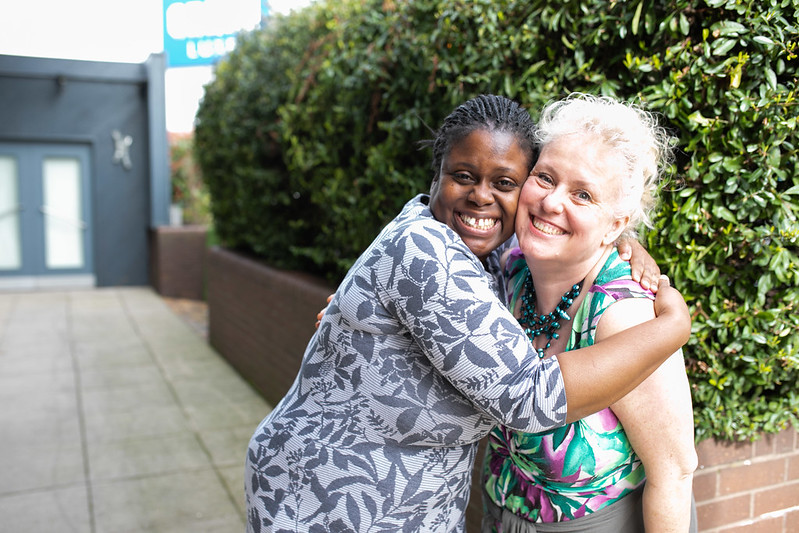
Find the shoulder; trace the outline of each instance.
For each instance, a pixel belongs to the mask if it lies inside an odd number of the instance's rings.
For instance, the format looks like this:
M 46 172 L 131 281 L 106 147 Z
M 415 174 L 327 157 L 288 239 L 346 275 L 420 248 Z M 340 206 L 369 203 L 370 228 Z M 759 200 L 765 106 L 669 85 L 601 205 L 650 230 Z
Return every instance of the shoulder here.
M 597 327 L 597 340 L 608 337 L 614 334 L 625 330 L 642 323 L 655 318 L 654 306 L 652 301 L 644 298 L 627 298 L 625 299 L 616 301 L 605 310 Z
M 654 300 L 654 294 L 647 289 L 642 288 L 640 284 L 632 279 L 630 264 L 619 257 L 617 250 L 613 249 L 589 291 L 593 294 L 610 301 L 607 305 L 620 300 L 639 298 Z
M 400 212 L 392 221 L 389 225 L 402 226 L 418 223 L 422 223 L 426 220 L 434 220 L 432 213 L 429 208 L 429 196 L 420 194 L 410 200 L 405 204 Z
M 486 277 L 486 272 L 479 260 L 457 234 L 451 228 L 435 219 L 425 201 L 426 197 L 421 195 L 408 202 L 400 214 L 386 226 L 370 248 L 362 257 L 357 266 L 358 271 L 362 276 L 366 270 L 386 282 L 386 286 L 393 285 L 399 278 L 434 275 L 439 278 L 456 276 Z
M 620 259 L 616 250 L 614 249 L 590 289 L 593 320 L 597 325 L 596 336 L 599 340 L 649 320 L 655 317 L 653 304 L 654 294 L 650 291 L 641 287 L 639 283 L 632 280 L 630 267 L 629 263 Z
M 410 237 L 416 247 L 426 249 L 432 253 L 430 246 L 434 248 L 458 248 L 469 255 L 473 255 L 458 234 L 445 224 L 436 220 L 431 211 L 428 204 L 429 196 L 421 194 L 408 202 L 400 213 L 393 221 L 393 240 L 403 240 Z

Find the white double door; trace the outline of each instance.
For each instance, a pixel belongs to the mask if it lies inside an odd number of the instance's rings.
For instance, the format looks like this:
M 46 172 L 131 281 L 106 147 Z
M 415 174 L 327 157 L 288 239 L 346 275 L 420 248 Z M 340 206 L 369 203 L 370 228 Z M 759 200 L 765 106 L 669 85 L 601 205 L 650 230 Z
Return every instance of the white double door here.
M 89 195 L 89 147 L 84 145 L 64 144 L 46 144 L 0 143 L 0 288 L 29 288 L 65 285 L 74 286 L 94 286 Z

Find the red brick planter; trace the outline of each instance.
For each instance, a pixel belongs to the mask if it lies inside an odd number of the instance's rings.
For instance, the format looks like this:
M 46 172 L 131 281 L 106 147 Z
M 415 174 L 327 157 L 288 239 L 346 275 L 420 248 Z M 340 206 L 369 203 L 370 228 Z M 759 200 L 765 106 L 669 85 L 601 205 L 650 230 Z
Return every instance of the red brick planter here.
M 295 379 L 307 344 L 313 333 L 317 313 L 326 305 L 326 297 L 335 290 L 323 281 L 306 274 L 279 270 L 227 250 L 215 247 L 207 251 L 207 298 L 209 313 L 209 343 L 274 406 L 283 397 Z
M 722 443 L 712 440 L 703 441 L 698 445 L 699 467 L 694 478 L 694 488 L 697 507 L 699 530 L 708 533 L 780 533 L 799 532 L 799 434 L 793 427 L 774 435 L 768 435 L 753 443 Z
M 189 226 L 162 226 L 151 230 L 151 260 L 150 271 L 151 283 L 159 294 L 166 297 L 204 300 L 205 253 L 206 247 L 207 227 L 198 225 Z
M 315 277 L 278 270 L 228 251 L 216 248 L 209 250 L 207 260 L 207 296 L 210 317 L 209 338 L 212 345 L 273 405 L 279 401 L 294 381 L 307 343 L 313 332 L 316 313 L 325 305 L 325 299 L 334 289 Z M 778 533 L 799 532 L 799 434 L 792 428 L 775 435 L 766 436 L 754 443 L 725 444 L 710 440 L 698 444 L 699 467 L 694 478 L 694 488 L 697 505 L 699 530 L 704 533 Z M 467 516 L 467 532 L 478 533 L 481 514 L 480 494 L 474 483 Z M 478 468 L 482 461 L 482 446 L 477 463 Z

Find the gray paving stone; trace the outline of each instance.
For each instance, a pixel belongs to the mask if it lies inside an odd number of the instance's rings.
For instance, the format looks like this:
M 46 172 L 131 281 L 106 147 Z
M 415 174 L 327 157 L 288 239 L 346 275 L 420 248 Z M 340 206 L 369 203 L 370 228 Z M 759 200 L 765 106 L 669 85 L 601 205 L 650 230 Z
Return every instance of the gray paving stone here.
M 261 398 L 251 392 L 241 391 L 242 397 L 234 400 L 224 395 L 210 383 L 206 381 L 183 381 L 174 383 L 175 388 L 182 404 L 189 416 L 193 425 L 201 431 L 250 425 L 254 429 L 263 418 L 269 409 Z
M 222 360 L 215 352 L 211 352 L 209 355 L 199 356 L 195 353 L 188 353 L 184 356 L 170 354 L 170 358 L 164 358 L 159 356 L 159 365 L 163 370 L 166 377 L 171 381 L 212 379 L 221 378 L 228 376 L 235 372 L 226 361 Z
M 148 383 L 135 387 L 108 389 L 91 389 L 82 392 L 82 398 L 83 408 L 86 413 L 109 412 L 116 413 L 133 411 L 143 407 L 165 407 L 175 404 L 175 398 L 168 384 L 164 381 L 159 381 L 155 383 Z
M 198 334 L 175 315 L 151 289 L 136 287 L 88 290 L 0 294 L 0 426 L 4 431 L 0 444 L 0 531 L 53 531 L 97 533 L 156 532 L 160 533 L 239 532 L 244 530 L 243 461 L 251 433 L 271 408 Z
M 33 446 L 50 441 L 57 441 L 62 444 L 80 446 L 82 439 L 77 405 L 74 396 L 71 400 L 67 397 L 62 403 L 56 402 L 49 406 L 38 406 L 34 408 L 28 404 L 17 404 L 19 408 L 0 408 L 0 426 L 3 430 L 3 436 L 0 440 L 0 455 L 14 455 L 17 449 Z M 0 405 L 10 405 L 4 403 Z
M 97 533 L 129 533 L 154 532 L 165 533 L 202 532 L 215 533 L 242 532 L 244 528 L 242 513 L 238 510 L 216 472 L 207 470 L 184 472 L 119 481 L 111 483 L 95 483 L 94 488 Z
M 130 410 L 122 411 L 96 410 L 84 414 L 85 430 L 87 441 L 94 443 L 98 443 L 139 438 L 148 438 L 186 432 L 192 429 L 185 414 L 179 406 L 171 404 L 160 406 L 133 406 Z
M 123 388 L 132 388 L 159 383 L 167 384 L 160 369 L 153 363 L 142 363 L 144 364 L 124 365 L 94 368 L 81 370 L 80 375 L 81 386 L 83 391 L 96 390 L 111 390 Z
M 152 355 L 139 338 L 113 341 L 113 352 L 109 352 L 109 341 L 103 340 L 78 341 L 74 345 L 72 350 L 79 367 L 82 371 L 94 368 L 137 365 L 153 363 Z
M 45 433 L 39 443 L 23 446 L 10 447 L 0 454 L 0 494 L 5 495 L 24 491 L 54 488 L 85 482 L 85 465 L 80 443 L 60 441 L 57 434 Z
M 96 442 L 89 442 L 88 447 L 88 460 L 90 467 L 90 476 L 92 481 L 115 480 L 140 476 L 154 475 L 206 468 L 210 466 L 210 458 L 198 440 L 195 434 L 190 432 L 182 432 L 162 435 L 149 438 L 141 438 Z
M 82 484 L 39 491 L 8 495 L 0 495 L 0 530 L 11 533 L 45 532 L 56 531 L 66 533 L 87 533 L 91 531 L 90 518 L 86 486 Z
M 28 374 L 59 372 L 73 372 L 73 362 L 70 356 L 70 349 L 63 342 L 53 343 L 50 347 L 30 342 L 28 346 L 21 348 L 17 348 L 5 346 L 0 346 L 0 376 L 17 376 Z
M 244 426 L 205 430 L 200 433 L 200 438 L 204 446 L 208 451 L 214 465 L 221 468 L 234 467 L 243 470 L 244 461 L 250 439 L 257 426 L 249 424 Z

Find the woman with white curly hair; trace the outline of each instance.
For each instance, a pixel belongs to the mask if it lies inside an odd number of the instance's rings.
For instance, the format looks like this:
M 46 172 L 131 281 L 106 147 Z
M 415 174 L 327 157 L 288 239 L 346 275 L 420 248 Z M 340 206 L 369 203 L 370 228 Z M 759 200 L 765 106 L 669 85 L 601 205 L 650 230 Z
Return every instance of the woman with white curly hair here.
M 620 260 L 614 244 L 621 235 L 633 233 L 638 224 L 648 223 L 660 174 L 669 163 L 671 139 L 650 112 L 612 98 L 575 94 L 545 107 L 537 127 L 540 155 L 520 195 L 515 228 L 520 247 L 511 251 L 504 263 L 508 303 L 541 358 L 591 345 L 655 316 L 651 293 L 632 281 L 628 264 Z M 695 532 L 696 524 L 692 495 L 692 476 L 697 465 L 690 391 L 682 356 L 679 350 L 638 387 L 608 408 L 560 428 L 537 433 L 525 433 L 501 426 L 491 431 L 482 480 L 486 510 L 482 531 L 504 533 L 565 531 L 606 532 Z M 617 356 L 630 359 L 637 357 L 632 351 Z

